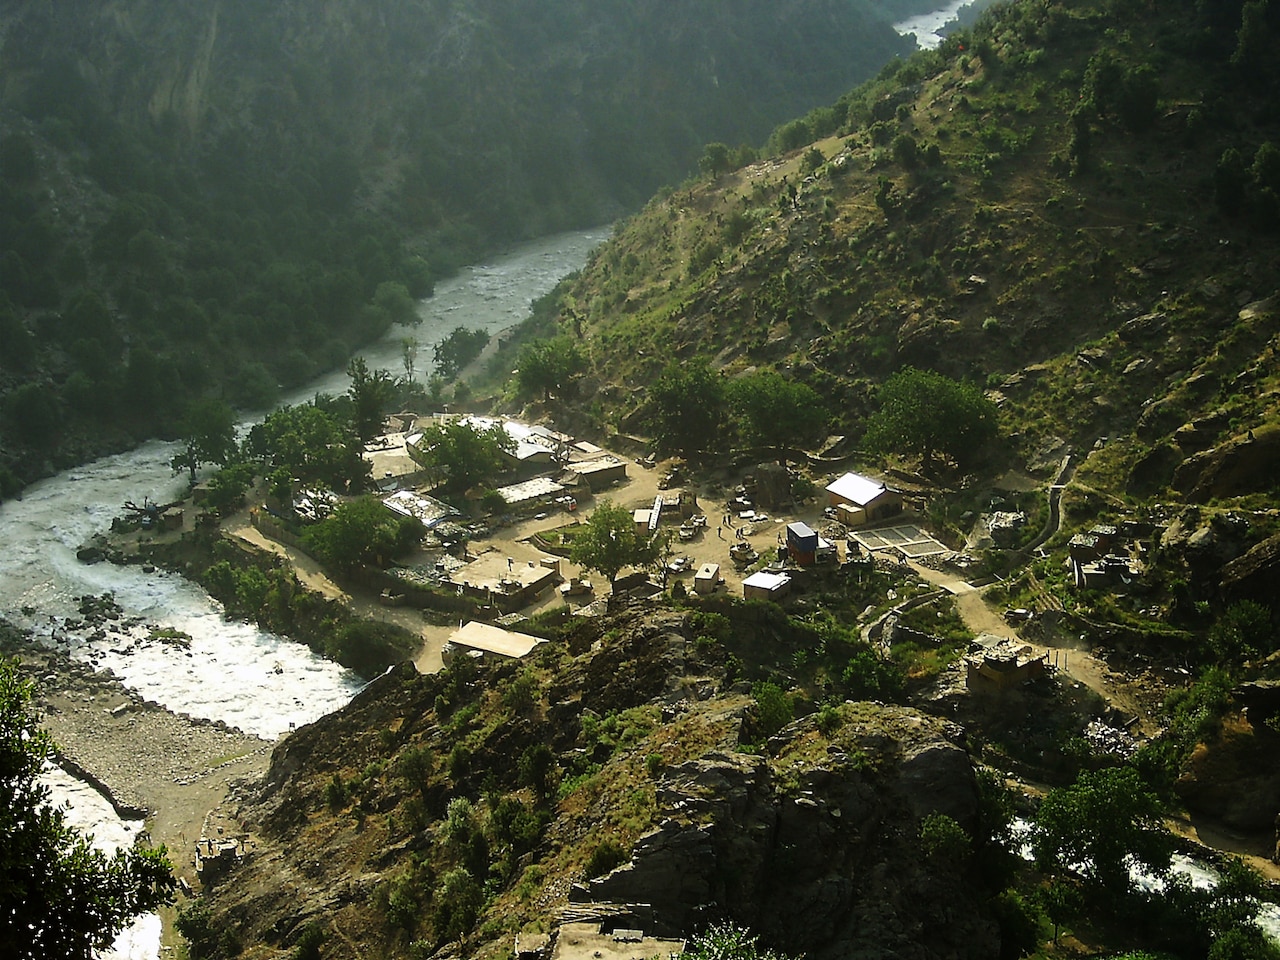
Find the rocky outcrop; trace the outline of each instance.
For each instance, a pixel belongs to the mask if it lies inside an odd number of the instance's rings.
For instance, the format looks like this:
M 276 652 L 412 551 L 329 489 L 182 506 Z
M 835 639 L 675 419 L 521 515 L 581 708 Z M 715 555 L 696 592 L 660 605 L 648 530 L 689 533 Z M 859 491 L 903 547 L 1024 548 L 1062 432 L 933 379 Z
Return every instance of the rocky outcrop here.
M 1280 534 L 1260 542 L 1222 568 L 1220 586 L 1222 597 L 1229 602 L 1246 599 L 1270 604 L 1280 593 Z
M 1246 723 L 1227 726 L 1213 743 L 1199 745 L 1175 785 L 1176 792 L 1189 809 L 1209 816 L 1231 828 L 1247 831 L 1261 831 L 1270 829 L 1280 808 L 1280 773 L 1275 766 L 1274 759 L 1278 738 L 1264 723 Z
M 1275 465 L 1280 459 L 1280 429 L 1271 428 L 1248 432 L 1187 459 L 1174 473 L 1171 487 L 1185 494 L 1189 502 L 1206 503 L 1211 500 L 1238 496 L 1270 489 L 1274 482 Z
M 846 723 L 826 742 L 808 718 L 793 725 L 768 743 L 772 758 L 716 752 L 666 770 L 659 787 L 662 823 L 637 841 L 630 862 L 580 889 L 580 897 L 591 900 L 652 903 L 656 920 L 669 932 L 686 931 L 703 919 L 725 914 L 762 932 L 767 939 L 814 958 L 848 956 L 873 947 L 902 957 L 993 956 L 999 949 L 994 926 L 984 921 L 961 875 L 952 868 L 925 861 L 916 839 L 922 817 L 942 812 L 972 830 L 977 818 L 977 795 L 970 761 L 946 724 L 908 709 L 869 704 L 845 705 Z

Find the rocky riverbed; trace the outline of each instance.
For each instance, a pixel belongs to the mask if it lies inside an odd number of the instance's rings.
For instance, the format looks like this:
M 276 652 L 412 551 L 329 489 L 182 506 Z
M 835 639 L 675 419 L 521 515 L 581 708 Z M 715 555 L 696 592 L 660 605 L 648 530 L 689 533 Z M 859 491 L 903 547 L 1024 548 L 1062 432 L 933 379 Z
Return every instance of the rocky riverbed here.
M 211 721 L 181 715 L 146 700 L 124 686 L 110 671 L 98 671 L 11 629 L 0 629 L 0 654 L 17 659 L 22 673 L 36 681 L 32 705 L 60 748 L 65 768 L 107 793 L 120 813 L 132 817 L 145 816 L 151 842 L 166 844 L 178 875 L 194 883 L 193 852 L 199 836 L 235 827 L 211 816 L 235 780 L 259 776 L 266 766 L 273 743 Z

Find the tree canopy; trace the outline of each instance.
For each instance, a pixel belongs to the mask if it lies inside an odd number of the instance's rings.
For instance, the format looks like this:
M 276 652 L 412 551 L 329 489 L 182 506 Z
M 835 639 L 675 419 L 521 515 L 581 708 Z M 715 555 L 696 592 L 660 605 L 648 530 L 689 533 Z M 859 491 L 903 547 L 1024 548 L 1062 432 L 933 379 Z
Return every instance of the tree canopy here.
M 522 350 L 517 361 L 517 382 L 521 393 L 525 395 L 541 394 L 543 400 L 550 400 L 553 393 L 564 395 L 574 376 L 586 368 L 586 359 L 577 342 L 567 336 L 558 336 L 550 339 L 535 341 L 526 345 Z
M 1132 888 L 1130 862 L 1137 863 L 1157 875 L 1165 874 L 1170 863 L 1171 839 L 1162 822 L 1163 803 L 1147 788 L 1134 768 L 1121 767 L 1081 773 L 1074 784 L 1053 790 L 1044 798 L 1036 815 L 1031 842 L 1038 863 L 1045 869 L 1076 871 L 1093 889 L 1112 895 L 1127 894 Z
M 421 522 L 413 518 L 396 516 L 374 497 L 362 497 L 338 506 L 330 516 L 308 528 L 302 539 L 324 564 L 349 573 L 362 564 L 387 560 L 408 550 L 420 541 L 424 531 Z
M 729 923 L 714 924 L 703 933 L 693 938 L 683 956 L 689 960 L 790 960 L 786 955 L 759 945 L 759 938 L 747 929 Z
M 460 325 L 452 330 L 448 336 L 434 345 L 433 352 L 436 373 L 447 381 L 456 379 L 460 372 L 478 356 L 490 340 L 490 333 L 480 329 L 470 330 Z
M 47 733 L 39 729 L 28 710 L 32 685 L 19 677 L 14 662 L 1 662 L 0 667 L 0 954 L 20 960 L 55 957 L 89 960 L 94 950 L 106 947 L 130 920 L 171 901 L 175 882 L 163 847 L 153 850 L 120 850 L 110 857 L 92 847 L 86 837 L 66 825 L 63 811 L 49 805 L 49 789 L 38 780 L 43 768 L 54 757 L 54 747 Z
M 816 437 L 826 422 L 827 413 L 817 392 L 807 385 L 787 378 L 775 372 L 763 372 L 739 378 L 731 382 L 729 389 L 729 404 L 742 419 L 742 426 L 750 440 L 778 449 L 780 459 L 785 462 L 787 449 Z
M 669 534 L 659 533 L 652 535 L 647 531 L 638 531 L 631 512 L 607 499 L 600 502 L 583 527 L 574 536 L 571 548 L 571 560 L 584 568 L 598 571 L 608 579 L 612 590 L 619 572 L 625 567 L 649 567 L 655 565 L 666 553 L 669 543 Z
M 672 363 L 665 369 L 649 390 L 653 411 L 653 429 L 655 437 L 663 448 L 692 452 L 706 449 L 717 439 L 723 426 L 726 410 L 726 392 L 723 380 L 712 370 L 705 360 L 688 363 Z
M 180 427 L 180 438 L 185 444 L 185 449 L 170 461 L 175 473 L 185 469 L 189 471 L 190 481 L 194 485 L 198 468 L 207 463 L 225 465 L 237 454 L 236 429 L 234 412 L 223 400 L 207 399 L 196 402 L 188 409 Z
M 875 451 L 919 454 L 927 464 L 939 452 L 951 456 L 959 463 L 965 462 L 983 444 L 996 435 L 996 414 L 994 406 L 976 385 L 953 380 L 937 372 L 907 367 L 888 378 L 877 392 L 879 409 L 868 421 L 863 445 Z
M 468 421 L 455 420 L 440 426 L 432 426 L 423 431 L 422 440 L 409 451 L 414 459 L 426 472 L 433 482 L 464 491 L 486 481 L 503 470 L 507 465 L 506 455 L 514 450 L 515 441 L 500 424 L 483 427 Z
M 348 363 L 347 372 L 351 382 L 347 391 L 353 407 L 352 418 L 356 433 L 362 443 L 367 442 L 381 433 L 384 415 L 390 408 L 395 396 L 395 382 L 388 371 L 380 369 L 370 371 L 363 357 L 355 357 Z
M 283 471 L 289 479 L 295 478 L 304 483 L 321 483 L 335 490 L 359 489 L 368 478 L 369 466 L 362 456 L 358 441 L 342 417 L 313 403 L 277 409 L 251 429 L 246 445 L 248 454 L 263 461 L 276 472 Z

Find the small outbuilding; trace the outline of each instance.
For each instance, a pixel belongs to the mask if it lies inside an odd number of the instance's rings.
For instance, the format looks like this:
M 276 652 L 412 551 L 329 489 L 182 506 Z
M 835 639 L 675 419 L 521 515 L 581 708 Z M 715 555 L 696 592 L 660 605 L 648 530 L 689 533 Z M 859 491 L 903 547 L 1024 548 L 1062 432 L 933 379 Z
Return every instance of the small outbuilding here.
M 720 578 L 720 566 L 715 563 L 708 562 L 701 565 L 694 576 L 693 587 L 695 593 L 702 594 L 710 594 L 716 589 Z
M 759 599 L 777 601 L 789 594 L 791 579 L 787 574 L 773 573 L 765 571 L 759 571 L 746 578 L 743 582 L 743 594 L 745 599 Z
M 565 465 L 565 472 L 580 478 L 586 482 L 593 492 L 617 482 L 626 481 L 627 471 L 625 462 L 611 455 L 602 455 L 592 459 L 571 461 Z
M 546 640 L 477 621 L 470 621 L 451 635 L 442 650 L 442 661 L 447 666 L 457 655 L 493 656 L 512 659 L 523 658 Z
M 800 521 L 795 521 L 786 526 L 786 545 L 788 554 L 793 561 L 802 566 L 812 566 L 815 562 L 820 539 L 817 533 L 806 524 Z
M 1047 664 L 1047 654 L 1036 654 L 1032 647 L 1011 639 L 982 634 L 974 643 L 966 660 L 966 687 L 974 693 L 999 693 L 1021 685 L 1043 675 Z

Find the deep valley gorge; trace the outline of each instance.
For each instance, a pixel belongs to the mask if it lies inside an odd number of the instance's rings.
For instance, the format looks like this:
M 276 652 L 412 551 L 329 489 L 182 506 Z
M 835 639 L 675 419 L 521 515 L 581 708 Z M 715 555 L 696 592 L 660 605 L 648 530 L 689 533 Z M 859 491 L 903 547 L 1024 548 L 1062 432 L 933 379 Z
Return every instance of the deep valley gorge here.
M 1280 74 L 1275 0 L 1017 0 L 969 7 L 920 48 L 892 28 L 930 7 L 904 0 L 510 5 L 490 0 L 169 4 L 124 0 L 72 10 L 18 2 L 0 12 L 0 640 L 7 816 L 0 819 L 0 944 L 20 958 L 49 955 L 79 921 L 109 932 L 144 917 L 104 958 L 648 958 L 1270 958 L 1280 955 L 1280 501 Z M 110 797 L 129 837 L 112 879 L 64 881 L 65 846 L 27 804 L 45 756 Z M 31 824 L 64 854 L 32 854 Z

